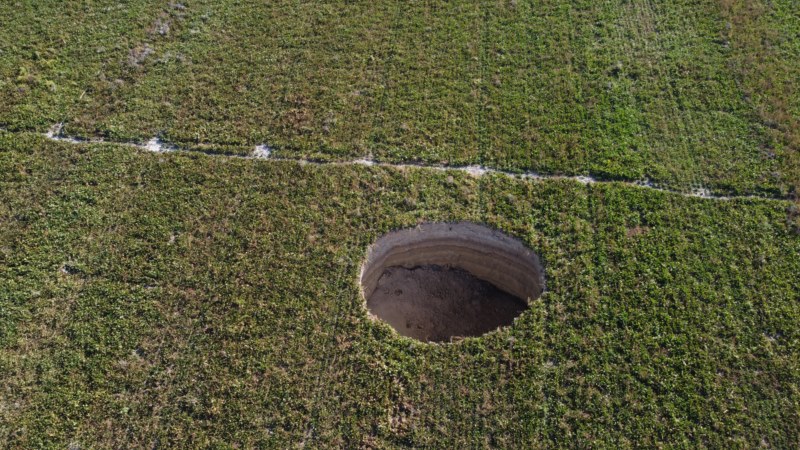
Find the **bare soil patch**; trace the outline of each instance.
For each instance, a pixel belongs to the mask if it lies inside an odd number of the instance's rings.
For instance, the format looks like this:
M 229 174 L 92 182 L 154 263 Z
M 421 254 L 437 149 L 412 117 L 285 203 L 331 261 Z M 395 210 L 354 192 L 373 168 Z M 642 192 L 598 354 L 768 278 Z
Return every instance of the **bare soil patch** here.
M 423 341 L 442 342 L 455 337 L 478 336 L 497 328 L 511 324 L 527 307 L 526 302 L 499 289 L 490 283 L 479 279 L 464 270 L 434 265 L 427 265 L 410 269 L 395 266 L 386 269 L 378 282 L 377 288 L 368 301 L 369 310 L 394 328 L 402 335 Z

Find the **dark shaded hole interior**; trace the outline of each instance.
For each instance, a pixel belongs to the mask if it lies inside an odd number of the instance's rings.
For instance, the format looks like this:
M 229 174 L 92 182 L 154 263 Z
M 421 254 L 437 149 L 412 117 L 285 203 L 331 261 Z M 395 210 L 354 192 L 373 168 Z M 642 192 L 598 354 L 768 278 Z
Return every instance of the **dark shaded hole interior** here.
M 510 325 L 527 307 L 526 302 L 499 289 L 490 283 L 475 277 L 465 270 L 434 265 L 426 265 L 408 269 L 398 266 L 387 268 L 379 280 L 376 289 L 370 297 L 367 304 L 370 311 L 394 328 L 401 335 L 424 341 L 437 342 L 448 341 L 455 337 L 478 336 L 502 326 Z

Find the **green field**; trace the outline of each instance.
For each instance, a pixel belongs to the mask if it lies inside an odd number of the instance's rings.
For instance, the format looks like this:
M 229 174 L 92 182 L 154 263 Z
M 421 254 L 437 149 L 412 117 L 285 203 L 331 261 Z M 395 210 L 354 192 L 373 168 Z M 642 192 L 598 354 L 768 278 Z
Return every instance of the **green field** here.
M 800 13 L 793 0 L 609 1 L 560 0 L 428 1 L 45 1 L 0 3 L 0 448 L 726 448 L 798 448 L 800 441 Z M 368 245 L 388 231 L 426 221 L 481 222 L 517 237 L 540 253 L 548 288 L 511 327 L 451 344 L 435 345 L 400 337 L 389 326 L 368 318 L 357 280 Z M 183 151 L 154 154 L 125 144 L 155 138 Z M 104 143 L 60 143 L 43 135 L 59 123 L 65 135 Z M 273 159 L 245 159 L 257 144 L 271 147 Z M 500 170 L 475 177 L 455 166 L 477 165 Z M 348 165 L 359 158 L 418 167 Z M 543 174 L 542 180 L 510 176 L 522 172 Z M 587 185 L 568 177 L 580 175 L 599 180 Z M 632 185 L 645 180 L 670 192 Z M 684 195 L 702 188 L 711 198 Z
M 799 172 L 780 173 L 791 153 L 759 115 L 759 104 L 745 97 L 747 83 L 733 67 L 743 61 L 742 50 L 728 42 L 739 37 L 715 2 L 643 2 L 547 1 L 363 2 L 224 2 L 216 1 L 178 2 L 33 2 L 2 5 L 0 15 L 14 19 L 0 33 L 4 50 L 0 57 L 0 122 L 12 130 L 42 130 L 63 121 L 67 134 L 125 140 L 146 140 L 155 135 L 182 146 L 238 154 L 257 144 L 271 145 L 280 155 L 338 159 L 369 155 L 382 160 L 481 164 L 512 170 L 534 170 L 547 173 L 590 174 L 616 179 L 648 179 L 673 186 L 704 185 L 719 191 L 786 194 Z M 785 29 L 781 36 L 798 61 L 797 15 L 789 1 L 775 20 Z M 800 76 L 796 64 L 782 73 L 782 80 Z M 800 93 L 789 99 L 796 117 Z

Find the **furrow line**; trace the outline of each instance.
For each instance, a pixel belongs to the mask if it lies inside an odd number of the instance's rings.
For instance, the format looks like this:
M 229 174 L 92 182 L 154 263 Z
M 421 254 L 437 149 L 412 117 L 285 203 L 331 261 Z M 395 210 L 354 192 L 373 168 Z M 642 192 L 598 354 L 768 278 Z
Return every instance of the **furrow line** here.
M 742 199 L 748 199 L 778 201 L 789 201 L 785 198 L 755 195 L 716 195 L 706 188 L 695 188 L 688 192 L 661 187 L 648 180 L 630 181 L 600 179 L 587 175 L 559 175 L 541 174 L 533 171 L 519 172 L 504 171 L 479 165 L 453 166 L 419 163 L 391 163 L 368 158 L 364 158 L 345 161 L 325 161 L 309 159 L 277 157 L 272 155 L 272 149 L 267 145 L 257 145 L 249 155 L 239 155 L 223 154 L 193 149 L 185 149 L 163 141 L 156 136 L 144 143 L 114 141 L 101 138 L 80 138 L 61 134 L 62 124 L 56 124 L 44 135 L 47 139 L 58 142 L 73 144 L 102 144 L 119 145 L 155 153 L 198 153 L 213 157 L 247 159 L 270 161 L 294 162 L 301 165 L 336 166 L 357 165 L 395 169 L 399 170 L 414 169 L 444 171 L 461 171 L 475 177 L 487 175 L 501 175 L 524 180 L 570 180 L 587 185 L 594 184 L 613 183 L 689 197 L 723 201 Z

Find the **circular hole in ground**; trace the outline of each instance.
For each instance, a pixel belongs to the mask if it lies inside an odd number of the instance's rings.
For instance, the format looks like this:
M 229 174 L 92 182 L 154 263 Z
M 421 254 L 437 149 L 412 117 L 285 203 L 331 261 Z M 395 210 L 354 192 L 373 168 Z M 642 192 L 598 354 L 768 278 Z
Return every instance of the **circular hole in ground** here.
M 544 273 L 538 256 L 520 241 L 496 230 L 471 222 L 454 223 L 430 223 L 389 233 L 383 236 L 371 246 L 361 272 L 361 285 L 369 313 L 390 325 L 401 335 L 428 342 L 445 342 L 464 337 L 479 336 L 500 327 L 509 325 L 528 307 L 528 301 L 538 298 L 544 290 Z

